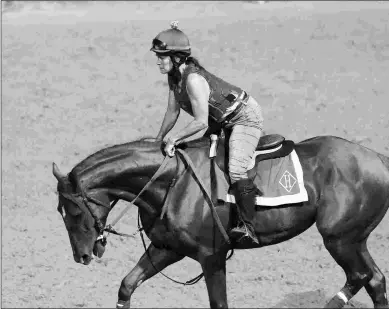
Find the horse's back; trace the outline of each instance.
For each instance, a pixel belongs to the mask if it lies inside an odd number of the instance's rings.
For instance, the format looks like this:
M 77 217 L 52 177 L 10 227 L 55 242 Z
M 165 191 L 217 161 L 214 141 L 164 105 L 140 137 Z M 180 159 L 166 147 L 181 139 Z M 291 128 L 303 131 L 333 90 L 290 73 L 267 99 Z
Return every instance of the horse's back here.
M 359 144 L 337 136 L 317 136 L 300 142 L 295 144 L 295 148 L 298 154 L 303 158 L 310 158 L 314 157 L 320 159 L 328 159 L 334 164 L 351 163 L 346 160 L 348 159 L 353 158 L 364 161 L 371 160 L 383 163 L 383 160 L 379 158 L 385 158 L 389 160 L 388 158 L 371 149 Z M 389 164 L 385 164 L 386 168 Z
M 330 185 L 333 181 L 341 179 L 350 181 L 356 185 L 362 185 L 363 184 L 373 186 L 377 189 L 381 188 L 389 193 L 389 158 L 366 147 L 339 137 L 331 136 L 318 136 L 295 144 L 295 149 L 300 159 L 304 172 L 304 177 L 316 174 L 316 180 L 318 183 Z

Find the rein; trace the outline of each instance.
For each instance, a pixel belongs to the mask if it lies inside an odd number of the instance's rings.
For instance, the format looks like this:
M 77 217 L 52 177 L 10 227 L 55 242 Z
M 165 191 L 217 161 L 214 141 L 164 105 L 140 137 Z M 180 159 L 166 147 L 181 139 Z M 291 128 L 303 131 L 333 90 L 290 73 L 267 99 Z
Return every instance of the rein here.
M 195 167 L 192 161 L 188 155 L 184 150 L 177 148 L 176 150 L 182 155 L 186 162 L 190 167 L 192 170 L 194 175 L 199 182 L 201 188 L 203 189 L 206 196 L 210 205 L 210 208 L 220 231 L 226 242 L 229 244 L 231 243 L 229 237 L 226 232 L 216 211 L 215 205 L 213 204 L 212 200 L 211 195 L 206 188 L 205 184 L 204 183 L 200 177 L 199 177 Z

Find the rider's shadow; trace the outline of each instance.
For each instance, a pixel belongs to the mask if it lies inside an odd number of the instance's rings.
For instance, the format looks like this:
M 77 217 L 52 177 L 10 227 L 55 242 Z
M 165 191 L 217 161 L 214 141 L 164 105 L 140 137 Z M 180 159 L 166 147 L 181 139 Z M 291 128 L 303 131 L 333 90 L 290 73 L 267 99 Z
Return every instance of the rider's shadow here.
M 316 308 L 320 307 L 323 308 L 328 301 L 332 298 L 327 295 L 321 290 L 316 290 L 314 291 L 310 291 L 298 293 L 292 293 L 288 294 L 279 302 L 274 306 L 270 308 Z M 362 303 L 358 301 L 351 300 L 347 305 L 342 308 L 370 308 L 373 306 L 367 306 L 367 304 Z

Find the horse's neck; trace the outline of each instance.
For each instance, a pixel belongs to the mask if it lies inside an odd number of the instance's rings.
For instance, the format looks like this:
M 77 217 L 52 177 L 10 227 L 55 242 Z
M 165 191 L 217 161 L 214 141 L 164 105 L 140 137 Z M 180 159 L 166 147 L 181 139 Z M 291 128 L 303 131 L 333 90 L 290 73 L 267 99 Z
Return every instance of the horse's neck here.
M 150 164 L 134 170 L 129 170 L 125 173 L 120 174 L 109 182 L 107 186 L 102 189 L 108 193 L 111 202 L 117 199 L 121 199 L 130 202 L 132 202 L 141 209 L 153 216 L 157 215 L 161 212 L 164 198 L 169 187 L 169 183 L 174 177 L 177 171 L 177 159 L 172 158 L 162 170 L 159 169 L 162 162 L 156 163 L 159 160 L 150 160 Z M 157 171 L 158 170 L 158 178 L 152 181 L 151 179 Z M 137 197 L 146 185 L 148 187 Z
M 163 157 L 159 151 L 140 152 L 127 160 L 134 160 L 134 166 L 120 171 L 109 178 L 111 179 L 99 188 L 108 194 L 111 203 L 118 198 L 126 201 L 131 202 L 147 184 L 148 187 L 137 199 L 134 204 L 139 207 L 146 216 L 154 217 L 161 213 L 167 191 L 169 190 L 171 181 L 180 174 L 182 169 L 186 168 L 179 156 L 169 159 L 165 158 L 165 160 L 169 160 L 165 168 L 161 172 L 157 178 L 149 184 L 150 180 L 158 169 L 163 161 Z M 199 154 L 202 152 L 208 153 L 209 149 L 209 138 L 205 138 L 188 143 L 183 147 L 188 154 L 200 158 L 208 158 L 206 154 Z

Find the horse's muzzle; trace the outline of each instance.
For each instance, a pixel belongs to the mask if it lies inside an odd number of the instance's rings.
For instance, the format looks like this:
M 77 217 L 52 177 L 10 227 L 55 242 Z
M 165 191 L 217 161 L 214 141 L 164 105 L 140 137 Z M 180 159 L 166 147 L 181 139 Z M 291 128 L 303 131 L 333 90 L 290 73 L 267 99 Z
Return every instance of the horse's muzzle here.
M 81 257 L 74 255 L 74 260 L 78 263 L 85 265 L 89 265 L 91 262 L 93 258 L 91 258 L 93 257 L 87 254 L 82 255 Z

